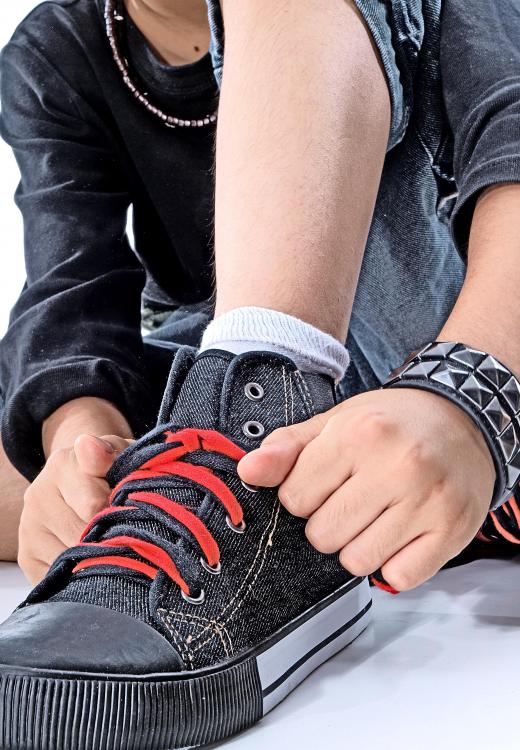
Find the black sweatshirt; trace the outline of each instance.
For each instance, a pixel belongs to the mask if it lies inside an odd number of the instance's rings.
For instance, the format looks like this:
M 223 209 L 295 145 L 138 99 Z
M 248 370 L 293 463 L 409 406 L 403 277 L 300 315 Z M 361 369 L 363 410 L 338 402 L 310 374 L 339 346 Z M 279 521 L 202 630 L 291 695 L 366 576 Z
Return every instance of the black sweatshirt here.
M 153 400 L 150 384 L 154 377 L 146 360 L 140 330 L 141 293 L 147 278 L 172 307 L 206 300 L 212 293 L 213 170 L 214 129 L 170 129 L 142 108 L 123 85 L 105 36 L 102 0 L 54 0 L 38 7 L 19 27 L 1 57 L 2 135 L 14 150 L 22 176 L 16 199 L 24 217 L 27 282 L 11 316 L 9 329 L 0 347 L 0 382 L 6 405 L 3 420 L 3 445 L 14 464 L 31 479 L 42 465 L 41 422 L 62 404 L 78 396 L 98 396 L 117 404 L 138 434 L 149 426 Z M 473 14 L 468 30 L 464 2 L 453 0 L 447 4 L 443 26 L 442 82 L 455 145 L 454 171 L 462 195 L 456 215 L 461 246 L 466 241 L 473 203 L 480 189 L 505 179 L 520 180 L 520 44 L 511 29 L 518 31 L 520 18 L 517 0 L 501 0 L 513 22 L 497 11 L 495 0 L 479 0 L 480 14 Z M 155 58 L 137 29 L 127 21 L 128 54 L 145 90 L 168 112 L 191 120 L 215 110 L 218 94 L 209 57 L 178 70 L 162 64 Z M 130 246 L 125 230 L 128 207 L 133 205 L 135 252 Z

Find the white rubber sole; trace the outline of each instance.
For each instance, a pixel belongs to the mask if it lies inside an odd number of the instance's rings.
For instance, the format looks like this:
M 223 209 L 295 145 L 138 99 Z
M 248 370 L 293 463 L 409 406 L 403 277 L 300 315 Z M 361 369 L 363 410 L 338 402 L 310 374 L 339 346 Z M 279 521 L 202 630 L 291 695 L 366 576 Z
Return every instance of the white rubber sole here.
M 369 624 L 371 617 L 371 605 L 372 601 L 368 579 L 355 579 L 321 602 L 318 611 L 314 608 L 303 615 L 292 625 L 292 629 L 256 656 L 258 670 L 262 687 L 264 715 L 281 701 L 314 670 L 357 638 Z

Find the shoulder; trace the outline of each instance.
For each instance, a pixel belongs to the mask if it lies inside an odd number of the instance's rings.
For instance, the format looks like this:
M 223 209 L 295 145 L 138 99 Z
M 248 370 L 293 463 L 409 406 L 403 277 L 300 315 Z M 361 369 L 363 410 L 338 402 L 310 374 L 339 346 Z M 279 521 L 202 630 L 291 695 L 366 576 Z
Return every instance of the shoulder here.
M 63 115 L 69 115 L 79 120 L 100 123 L 105 120 L 107 101 L 102 82 L 106 76 L 107 66 L 111 62 L 110 49 L 104 27 L 103 0 L 50 0 L 39 5 L 22 21 L 0 54 L 0 89 L 1 109 L 0 124 L 3 137 L 10 132 L 13 137 L 24 124 L 31 133 L 35 132 L 43 120 L 57 118 L 64 123 Z
M 88 22 L 89 27 L 93 20 L 99 20 L 102 16 L 101 9 L 103 0 L 47 0 L 38 5 L 22 20 L 13 33 L 10 43 L 32 42 L 36 41 L 44 42 L 46 38 L 50 42 L 60 38 L 64 38 L 81 29 L 85 33 L 89 28 L 82 28 L 83 23 Z
M 96 57 L 101 46 L 106 45 L 101 0 L 49 0 L 39 5 L 19 24 L 7 45 L 2 50 L 0 61 L 2 72 L 9 64 L 15 68 L 28 74 L 37 74 L 38 68 L 42 65 L 42 75 L 51 68 L 59 72 L 65 79 L 84 68 L 87 61 Z

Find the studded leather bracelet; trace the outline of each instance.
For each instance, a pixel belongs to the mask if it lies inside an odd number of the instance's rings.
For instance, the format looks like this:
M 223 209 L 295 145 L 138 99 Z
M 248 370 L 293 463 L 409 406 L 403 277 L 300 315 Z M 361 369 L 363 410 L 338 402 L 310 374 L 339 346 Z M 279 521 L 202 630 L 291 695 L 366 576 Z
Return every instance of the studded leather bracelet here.
M 501 506 L 511 495 L 513 491 L 520 483 L 520 383 L 508 368 L 491 355 L 455 342 L 433 342 L 410 355 L 403 365 L 392 372 L 384 384 L 385 388 L 405 387 L 417 388 L 433 392 L 443 396 L 455 403 L 469 415 L 481 430 L 492 455 L 496 471 L 496 479 L 491 506 L 492 511 Z

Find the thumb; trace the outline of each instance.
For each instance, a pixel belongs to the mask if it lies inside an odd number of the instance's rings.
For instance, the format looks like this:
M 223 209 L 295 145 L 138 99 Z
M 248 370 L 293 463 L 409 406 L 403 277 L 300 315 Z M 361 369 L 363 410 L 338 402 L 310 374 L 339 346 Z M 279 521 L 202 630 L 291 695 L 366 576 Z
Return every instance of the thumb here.
M 240 462 L 238 466 L 238 472 L 241 479 L 248 484 L 266 487 L 275 487 L 281 484 L 292 469 L 304 447 L 320 434 L 328 420 L 329 416 L 324 412 L 302 423 L 278 429 L 269 435 L 263 442 L 261 447 L 247 454 Z
M 114 435 L 110 435 L 99 437 L 88 434 L 84 434 L 77 437 L 74 444 L 74 452 L 80 469 L 86 474 L 90 476 L 104 478 L 106 474 L 118 456 L 132 441 Z

